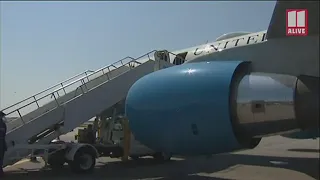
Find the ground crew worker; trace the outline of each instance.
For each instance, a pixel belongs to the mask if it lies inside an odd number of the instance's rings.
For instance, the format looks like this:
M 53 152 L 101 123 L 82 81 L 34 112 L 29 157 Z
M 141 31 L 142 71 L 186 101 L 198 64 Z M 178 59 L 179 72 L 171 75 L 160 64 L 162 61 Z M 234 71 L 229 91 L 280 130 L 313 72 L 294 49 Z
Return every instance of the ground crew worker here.
M 4 154 L 7 150 L 7 147 L 5 139 L 7 128 L 5 122 L 4 122 L 6 114 L 1 111 L 0 112 L 0 176 L 1 178 L 4 174 L 3 167 Z
M 89 124 L 88 126 L 86 135 L 88 143 L 90 144 L 94 144 L 95 142 L 95 135 L 92 124 Z
M 96 117 L 93 124 L 93 129 L 95 137 L 97 137 L 97 133 L 99 128 L 99 119 L 100 118 Z

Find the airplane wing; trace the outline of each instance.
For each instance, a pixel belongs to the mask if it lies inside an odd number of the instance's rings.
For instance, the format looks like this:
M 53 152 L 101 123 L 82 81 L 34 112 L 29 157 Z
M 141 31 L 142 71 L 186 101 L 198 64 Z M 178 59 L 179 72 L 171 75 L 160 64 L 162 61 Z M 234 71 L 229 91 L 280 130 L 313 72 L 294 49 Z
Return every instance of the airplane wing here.
M 308 11 L 308 16 L 307 14 L 308 20 L 308 35 L 318 35 L 319 33 L 319 1 L 314 1 L 301 0 L 297 1 L 277 1 L 273 13 L 269 26 L 266 37 L 268 39 L 279 38 L 286 37 L 286 10 L 289 9 L 307 9 Z

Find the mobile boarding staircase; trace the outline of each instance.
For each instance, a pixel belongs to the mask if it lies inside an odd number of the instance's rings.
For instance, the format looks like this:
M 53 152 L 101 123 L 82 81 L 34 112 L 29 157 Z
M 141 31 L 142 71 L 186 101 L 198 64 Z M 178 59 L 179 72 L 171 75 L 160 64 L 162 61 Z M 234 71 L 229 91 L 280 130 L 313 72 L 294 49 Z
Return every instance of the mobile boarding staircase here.
M 113 106 L 125 98 L 129 89 L 137 80 L 145 75 L 161 68 L 171 66 L 170 61 L 163 61 L 159 55 L 165 53 L 170 59 L 171 53 L 167 51 L 155 51 L 155 50 L 137 58 L 127 57 L 116 62 L 111 65 L 102 68 L 95 71 L 86 71 L 62 82 L 28 98 L 4 109 L 2 111 L 6 113 L 8 118 L 14 116 L 19 118 L 6 122 L 7 128 L 6 140 L 8 148 L 4 158 L 4 166 L 11 165 L 34 152 L 37 148 L 44 150 L 58 144 L 49 146 L 50 142 L 61 135 L 69 132 L 103 111 Z M 154 59 L 150 58 L 150 54 L 154 54 Z

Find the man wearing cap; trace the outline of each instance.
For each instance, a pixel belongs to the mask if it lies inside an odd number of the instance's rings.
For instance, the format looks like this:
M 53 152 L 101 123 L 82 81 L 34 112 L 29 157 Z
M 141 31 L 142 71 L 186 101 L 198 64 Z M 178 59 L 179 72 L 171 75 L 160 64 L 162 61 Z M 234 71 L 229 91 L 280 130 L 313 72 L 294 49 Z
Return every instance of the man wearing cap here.
M 4 122 L 6 114 L 1 111 L 0 112 L 0 176 L 1 178 L 4 174 L 3 167 L 4 153 L 6 152 L 7 148 L 6 142 L 5 139 L 7 128 L 6 123 Z

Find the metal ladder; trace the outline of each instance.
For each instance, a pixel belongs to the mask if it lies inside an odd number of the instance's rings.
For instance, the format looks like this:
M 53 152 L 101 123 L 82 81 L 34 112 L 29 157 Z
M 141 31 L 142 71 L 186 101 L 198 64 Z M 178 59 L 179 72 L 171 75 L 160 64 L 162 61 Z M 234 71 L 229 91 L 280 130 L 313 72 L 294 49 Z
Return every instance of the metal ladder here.
M 28 118 L 24 116 L 31 112 L 37 110 L 41 108 L 50 102 L 55 101 L 55 106 L 51 107 L 50 109 L 46 109 L 46 113 L 47 112 L 62 105 L 62 104 L 67 102 L 60 103 L 58 100 L 72 91 L 76 91 L 81 96 L 95 87 L 88 87 L 87 84 L 91 81 L 102 76 L 106 76 L 107 80 L 110 80 L 116 77 L 110 77 L 110 72 L 125 66 L 129 67 L 129 70 L 138 66 L 144 62 L 142 61 L 154 60 L 149 56 L 157 50 L 153 50 L 137 58 L 134 58 L 129 56 L 119 60 L 112 64 L 99 69 L 95 71 L 88 70 L 76 75 L 49 88 L 44 90 L 1 110 L 6 113 L 6 117 L 13 116 L 17 118 L 7 122 L 7 126 L 18 120 L 20 121 L 19 125 L 12 128 L 8 128 L 7 134 L 19 127 L 20 127 L 38 117 Z
M 9 116 L 16 112 L 19 115 L 17 119 L 7 122 L 7 126 L 13 123 L 17 123 L 14 127 L 8 128 L 7 136 L 6 139 L 10 150 L 6 153 L 5 164 L 11 164 L 26 156 L 32 152 L 31 150 L 47 147 L 47 146 L 42 147 L 38 145 L 44 145 L 49 143 L 60 135 L 66 133 L 79 126 L 87 120 L 89 119 L 82 118 L 82 120 L 72 121 L 65 121 L 64 118 L 60 119 L 53 119 L 45 115 L 51 113 L 60 112 L 64 113 L 64 104 L 66 104 L 77 98 L 83 98 L 81 96 L 91 91 L 96 91 L 95 89 L 99 86 L 108 85 L 104 83 L 111 81 L 122 81 L 129 77 L 126 73 L 132 70 L 135 72 L 139 69 L 154 67 L 156 61 L 158 62 L 157 57 L 151 58 L 149 54 L 157 52 L 155 49 L 137 58 L 127 57 L 120 60 L 108 66 L 99 69 L 93 72 L 91 71 L 86 71 L 70 78 L 58 84 L 6 108 L 2 110 Z M 35 110 L 27 109 L 31 104 L 36 106 Z M 48 100 L 42 105 L 39 101 L 46 98 Z M 23 108 L 28 110 L 25 114 L 21 113 Z M 159 69 L 163 66 L 159 60 Z M 38 139 L 30 141 L 34 136 Z M 60 127 L 62 125 L 64 130 L 60 131 Z M 66 126 L 65 122 L 72 123 Z M 149 73 L 155 70 L 159 70 L 155 68 L 149 72 Z M 143 64 L 147 66 L 138 67 Z M 137 80 L 138 76 L 132 78 Z M 100 106 L 100 110 L 104 107 Z M 15 155 L 20 152 L 20 155 Z M 122 74 L 126 76 L 121 77 Z M 135 82 L 132 80 L 131 84 Z M 117 102 L 110 101 L 110 102 L 115 103 Z M 125 88 L 131 88 L 129 86 Z M 107 105 L 110 107 L 111 104 Z M 93 114 L 98 112 L 93 112 Z

